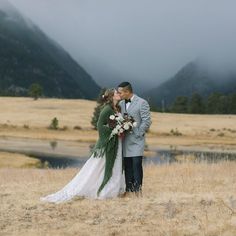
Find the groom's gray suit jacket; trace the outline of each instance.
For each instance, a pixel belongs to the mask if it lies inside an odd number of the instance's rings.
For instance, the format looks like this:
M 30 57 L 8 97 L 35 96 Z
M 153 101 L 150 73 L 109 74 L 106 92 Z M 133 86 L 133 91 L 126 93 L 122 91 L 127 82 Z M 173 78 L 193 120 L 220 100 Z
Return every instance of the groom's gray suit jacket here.
M 143 156 L 144 149 L 145 145 L 145 134 L 146 132 L 149 128 L 151 124 L 150 109 L 150 107 L 147 101 L 141 98 L 136 95 L 135 94 L 127 110 L 126 109 L 126 105 L 124 100 L 123 99 L 120 103 L 121 109 L 122 114 L 126 113 L 130 116 L 132 116 L 137 123 L 137 127 L 133 128 L 133 132 L 131 133 L 127 133 L 123 141 L 123 157 Z

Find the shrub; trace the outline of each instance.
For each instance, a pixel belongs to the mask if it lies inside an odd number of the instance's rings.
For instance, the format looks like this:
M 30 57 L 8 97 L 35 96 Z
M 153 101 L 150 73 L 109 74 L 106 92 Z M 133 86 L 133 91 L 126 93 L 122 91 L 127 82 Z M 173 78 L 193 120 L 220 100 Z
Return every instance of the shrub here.
M 49 129 L 58 130 L 59 126 L 59 120 L 55 117 L 54 117 L 51 122 L 50 127 L 49 125 Z

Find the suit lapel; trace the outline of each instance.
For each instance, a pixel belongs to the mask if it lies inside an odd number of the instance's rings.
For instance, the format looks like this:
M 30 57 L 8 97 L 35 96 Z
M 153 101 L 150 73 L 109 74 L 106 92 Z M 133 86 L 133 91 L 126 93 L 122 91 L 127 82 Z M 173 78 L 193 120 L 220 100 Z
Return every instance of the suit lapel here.
M 130 104 L 128 109 L 126 110 L 130 112 L 137 102 L 137 100 L 138 100 L 136 95 L 134 95 L 134 97 Z

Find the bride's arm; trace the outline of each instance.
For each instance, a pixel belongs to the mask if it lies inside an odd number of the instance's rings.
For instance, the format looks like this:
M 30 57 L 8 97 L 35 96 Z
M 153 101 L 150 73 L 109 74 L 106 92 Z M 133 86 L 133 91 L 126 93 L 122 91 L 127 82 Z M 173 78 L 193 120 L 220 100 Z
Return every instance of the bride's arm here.
M 108 105 L 104 107 L 101 112 L 98 119 L 97 125 L 99 136 L 99 138 L 109 137 L 112 131 L 112 130 L 108 125 L 108 120 L 110 116 L 110 115 L 114 114 L 114 113 L 110 106 L 109 107 Z

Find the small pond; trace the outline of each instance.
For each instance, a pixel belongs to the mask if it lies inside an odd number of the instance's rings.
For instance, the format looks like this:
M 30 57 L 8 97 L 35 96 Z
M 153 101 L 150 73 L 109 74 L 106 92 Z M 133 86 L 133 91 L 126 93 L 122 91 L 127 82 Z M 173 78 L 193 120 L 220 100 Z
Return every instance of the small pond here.
M 82 143 L 74 141 L 57 141 L 39 140 L 16 138 L 0 138 L 0 151 L 4 151 L 21 153 L 29 155 L 35 158 L 40 159 L 44 166 L 45 162 L 47 167 L 54 168 L 80 167 L 87 161 L 90 155 L 90 147 L 93 144 L 86 143 Z M 236 152 L 207 150 L 209 151 L 202 151 L 202 148 L 195 149 L 185 150 L 168 149 L 152 148 L 153 157 L 143 157 L 143 165 L 155 164 L 156 165 L 171 164 L 171 163 L 189 160 L 194 161 L 199 161 L 216 162 L 222 160 L 228 160 L 232 161 L 236 160 Z

